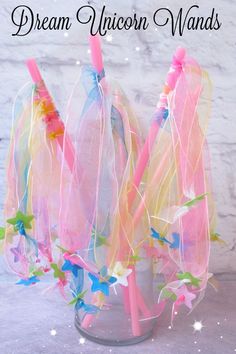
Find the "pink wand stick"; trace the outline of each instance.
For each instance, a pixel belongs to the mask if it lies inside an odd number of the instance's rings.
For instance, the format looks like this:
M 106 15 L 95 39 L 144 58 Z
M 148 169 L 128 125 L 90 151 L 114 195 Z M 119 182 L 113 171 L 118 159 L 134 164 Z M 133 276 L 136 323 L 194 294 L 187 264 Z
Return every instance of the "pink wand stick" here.
M 139 156 L 136 168 L 134 173 L 133 182 L 128 197 L 129 208 L 131 208 L 134 200 L 144 172 L 149 160 L 150 154 L 154 145 L 157 136 L 163 119 L 166 119 L 168 112 L 166 109 L 167 103 L 167 95 L 170 91 L 174 90 L 176 83 L 181 72 L 182 63 L 185 56 L 185 49 L 179 47 L 174 54 L 171 66 L 167 76 L 166 82 L 163 89 L 163 93 L 160 95 L 160 99 L 157 106 L 157 110 L 153 121 L 150 128 L 147 138 Z

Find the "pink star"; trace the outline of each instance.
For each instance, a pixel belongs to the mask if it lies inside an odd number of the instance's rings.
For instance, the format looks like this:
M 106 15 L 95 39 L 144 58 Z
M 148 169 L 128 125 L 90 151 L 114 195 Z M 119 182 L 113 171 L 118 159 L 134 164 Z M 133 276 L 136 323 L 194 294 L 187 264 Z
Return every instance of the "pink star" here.
M 192 308 L 192 302 L 196 297 L 196 295 L 188 291 L 187 286 L 183 284 L 182 286 L 176 289 L 172 289 L 172 291 L 176 294 L 177 298 L 176 302 L 177 301 L 182 302 L 190 309 Z

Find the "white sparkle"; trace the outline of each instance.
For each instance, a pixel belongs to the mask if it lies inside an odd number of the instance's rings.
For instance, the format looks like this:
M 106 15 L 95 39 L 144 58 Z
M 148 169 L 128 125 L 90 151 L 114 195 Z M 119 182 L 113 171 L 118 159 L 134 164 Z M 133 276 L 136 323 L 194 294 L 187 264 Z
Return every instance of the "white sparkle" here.
M 69 33 L 68 35 L 68 32 L 65 32 L 64 35 L 64 37 L 68 37 Z
M 80 61 L 78 59 L 76 62 L 76 65 L 80 65 Z
M 176 315 L 179 313 L 176 311 L 173 313 Z
M 194 341 L 194 344 L 197 344 L 197 341 Z
M 90 54 L 91 52 L 90 48 L 89 50 L 88 48 L 87 53 Z
M 137 46 L 135 49 L 136 51 L 140 51 L 140 47 Z
M 112 349 L 110 347 L 109 352 L 112 352 Z
M 155 27 L 155 31 L 158 31 L 157 27 L 156 29 Z
M 113 39 L 112 35 L 107 35 L 106 38 L 107 43 L 108 42 L 112 42 Z
M 201 352 L 201 349 L 198 349 L 198 352 Z
M 84 344 L 85 342 L 85 338 L 81 337 L 79 340 L 80 345 L 81 344 Z
M 151 341 L 152 341 L 153 343 L 154 339 L 153 337 Z
M 171 329 L 173 327 L 169 326 L 168 325 L 168 329 Z
M 217 322 L 217 325 L 220 325 L 220 322 Z
M 220 338 L 223 339 L 223 336 L 221 334 Z
M 123 60 L 128 61 L 129 61 L 129 58 L 127 57 Z
M 192 326 L 194 329 L 194 331 L 201 331 L 204 326 L 203 325 L 201 321 L 195 321 L 193 325 Z
M 51 328 L 50 333 L 52 336 L 56 336 L 57 332 L 55 329 L 52 329 Z

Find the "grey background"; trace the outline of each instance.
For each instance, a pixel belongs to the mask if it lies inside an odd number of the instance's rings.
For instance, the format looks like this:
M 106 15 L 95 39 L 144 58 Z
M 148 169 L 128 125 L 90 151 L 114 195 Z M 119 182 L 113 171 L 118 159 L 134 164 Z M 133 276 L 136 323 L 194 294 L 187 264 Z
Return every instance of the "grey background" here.
M 208 1 L 195 1 L 200 7 L 199 11 L 193 10 L 195 14 L 207 16 L 211 14 L 211 8 L 215 7 L 223 27 L 218 31 L 185 31 L 183 37 L 170 35 L 170 26 L 156 29 L 152 21 L 152 14 L 157 8 L 169 6 L 175 15 L 181 4 L 185 10 L 194 4 L 188 0 L 181 1 L 146 0 L 138 1 L 122 0 L 116 1 L 106 0 L 107 14 L 116 12 L 125 16 L 132 15 L 133 11 L 150 19 L 150 27 L 145 31 L 121 31 L 109 32 L 113 37 L 112 43 L 103 38 L 103 52 L 107 75 L 119 81 L 127 94 L 141 120 L 149 120 L 153 111 L 166 75 L 173 52 L 178 45 L 184 45 L 189 53 L 209 72 L 214 87 L 211 119 L 208 132 L 214 190 L 218 216 L 217 230 L 227 242 L 226 246 L 213 245 L 210 262 L 210 270 L 217 273 L 232 272 L 236 270 L 235 256 L 236 252 L 236 174 L 235 170 L 236 158 L 236 139 L 235 94 L 236 89 L 235 66 L 236 51 L 235 38 L 235 24 L 236 10 L 235 1 L 226 0 Z M 0 41 L 0 73 L 1 77 L 0 98 L 0 209 L 1 214 L 5 193 L 4 166 L 9 140 L 13 100 L 17 92 L 30 78 L 24 63 L 27 58 L 32 57 L 36 58 L 49 88 L 62 115 L 64 114 L 67 100 L 79 71 L 79 66 L 89 62 L 88 43 L 87 39 L 88 27 L 77 23 L 75 19 L 76 10 L 87 2 L 74 0 L 38 1 L 24 1 L 24 5 L 28 5 L 42 16 L 70 16 L 73 20 L 73 25 L 66 35 L 63 31 L 35 31 L 24 37 L 12 37 L 11 33 L 15 31 L 10 19 L 13 8 L 19 5 L 19 1 L 1 0 L 0 17 L 1 22 Z M 90 3 L 100 11 L 104 1 L 95 1 Z

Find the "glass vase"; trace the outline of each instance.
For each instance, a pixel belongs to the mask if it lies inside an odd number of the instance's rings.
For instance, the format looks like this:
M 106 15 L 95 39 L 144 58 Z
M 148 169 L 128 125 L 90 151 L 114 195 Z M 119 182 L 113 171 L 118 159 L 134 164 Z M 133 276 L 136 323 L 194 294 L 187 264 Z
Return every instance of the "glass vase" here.
M 127 277 L 127 284 L 125 285 L 115 283 L 109 285 L 109 295 L 104 295 L 103 291 L 94 291 L 88 290 L 85 295 L 83 300 L 83 304 L 76 309 L 75 318 L 75 326 L 83 337 L 103 345 L 118 346 L 135 344 L 144 340 L 151 336 L 156 322 L 154 314 L 154 304 L 153 281 L 152 260 L 143 258 L 128 268 L 129 274 Z M 84 287 L 91 290 L 91 283 L 87 272 L 84 273 Z M 84 304 L 91 304 L 86 306 L 95 306 L 100 309 L 95 313 L 87 313 Z

